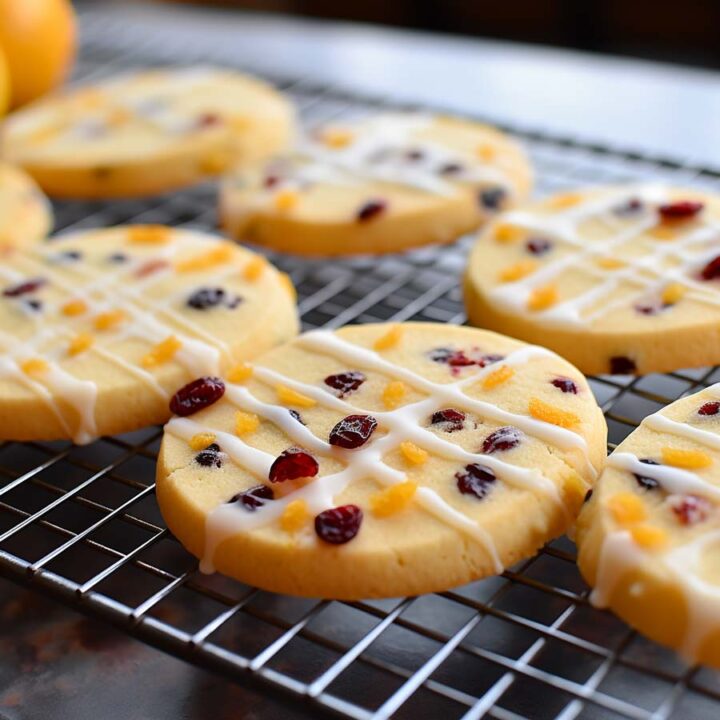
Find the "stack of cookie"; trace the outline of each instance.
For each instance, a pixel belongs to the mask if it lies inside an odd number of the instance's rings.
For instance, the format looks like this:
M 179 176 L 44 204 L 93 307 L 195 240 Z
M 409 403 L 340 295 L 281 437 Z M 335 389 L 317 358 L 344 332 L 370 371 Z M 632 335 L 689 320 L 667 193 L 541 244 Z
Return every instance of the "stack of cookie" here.
M 70 439 L 78 443 L 168 420 L 158 462 L 157 497 L 168 526 L 208 572 L 214 570 L 273 591 L 331 598 L 385 597 L 439 591 L 502 571 L 578 523 L 579 564 L 598 604 L 612 608 L 651 637 L 682 650 L 689 659 L 718 664 L 720 577 L 716 560 L 720 529 L 720 388 L 711 388 L 651 417 L 606 460 L 606 424 L 583 373 L 643 374 L 720 361 L 720 200 L 694 191 L 656 186 L 596 188 L 527 203 L 533 172 L 517 143 L 492 128 L 466 120 L 415 113 L 382 115 L 298 133 L 291 104 L 266 84 L 227 70 L 196 69 L 141 72 L 37 102 L 6 120 L 3 135 L 4 158 L 27 172 L 0 166 L 2 289 L 0 308 L 0 435 L 7 440 Z M 261 256 L 220 237 L 152 224 L 100 229 L 45 241 L 51 214 L 38 186 L 54 197 L 114 198 L 169 191 L 220 174 L 220 222 L 235 239 L 282 252 L 324 256 L 395 252 L 431 243 L 446 243 L 480 227 L 464 281 L 468 318 L 484 330 L 426 323 L 368 325 L 300 334 L 292 283 Z

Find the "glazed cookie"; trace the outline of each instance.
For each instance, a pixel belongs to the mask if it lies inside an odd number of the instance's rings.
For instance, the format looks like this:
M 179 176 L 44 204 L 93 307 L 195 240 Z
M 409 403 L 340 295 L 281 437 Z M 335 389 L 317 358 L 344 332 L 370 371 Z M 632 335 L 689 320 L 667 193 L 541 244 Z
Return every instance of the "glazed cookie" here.
M 168 401 L 174 392 L 194 376 L 215 375 L 292 337 L 298 330 L 291 281 L 268 264 L 264 258 L 214 236 L 162 226 L 136 225 L 71 234 L 45 244 L 20 250 L 5 249 L 0 276 L 0 438 L 18 440 L 71 438 L 77 443 L 87 443 L 98 436 L 125 432 L 168 419 Z
M 336 255 L 395 252 L 430 243 L 446 243 L 473 229 L 501 209 L 511 207 L 528 194 L 532 177 L 528 160 L 516 143 L 500 132 L 485 125 L 458 119 L 415 114 L 379 115 L 356 123 L 329 126 L 316 130 L 300 142 L 294 154 L 273 159 L 264 168 L 240 169 L 227 177 L 221 189 L 220 214 L 225 227 L 235 237 L 283 251 L 311 255 Z
M 34 243 L 48 234 L 52 225 L 52 212 L 48 201 L 31 178 L 20 170 L 10 165 L 0 162 L 0 246 L 19 246 Z
M 558 195 L 502 216 L 482 233 L 471 255 L 465 281 L 465 302 L 471 323 L 550 347 L 587 373 L 645 374 L 720 362 L 720 198 L 695 191 L 652 186 L 626 186 Z
M 232 163 L 254 163 L 285 147 L 292 138 L 294 115 L 291 105 L 271 87 L 256 79 L 232 71 L 204 67 L 178 70 L 155 70 L 117 77 L 41 100 L 11 115 L 4 123 L 3 156 L 24 167 L 51 196 L 99 198 L 153 194 L 191 184 L 224 171 Z
M 593 589 L 591 600 L 600 607 L 607 607 L 650 638 L 678 650 L 688 661 L 705 663 L 720 667 L 720 429 L 720 384 L 677 401 L 658 413 L 650 416 L 611 454 L 591 498 L 579 517 L 577 537 L 580 570 Z
M 229 373 L 221 400 L 216 392 L 204 402 L 193 402 L 203 379 L 177 393 L 174 404 L 180 416 L 167 423 L 158 463 L 157 498 L 168 527 L 191 552 L 202 559 L 201 570 L 218 571 L 273 592 L 332 598 L 392 597 L 441 590 L 498 572 L 530 554 L 570 526 L 605 455 L 605 421 L 582 374 L 555 354 L 493 333 L 455 326 L 409 323 L 396 325 L 365 325 L 308 333 Z

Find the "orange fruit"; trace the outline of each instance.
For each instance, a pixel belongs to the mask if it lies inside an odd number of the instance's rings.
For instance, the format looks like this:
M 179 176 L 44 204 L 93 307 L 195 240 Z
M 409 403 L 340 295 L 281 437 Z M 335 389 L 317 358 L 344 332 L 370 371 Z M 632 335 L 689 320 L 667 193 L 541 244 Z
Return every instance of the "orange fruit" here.
M 0 47 L 4 53 L 10 76 L 10 102 L 13 109 L 46 93 L 63 82 L 71 68 L 75 56 L 76 44 L 76 32 L 75 15 L 69 0 L 0 0 Z

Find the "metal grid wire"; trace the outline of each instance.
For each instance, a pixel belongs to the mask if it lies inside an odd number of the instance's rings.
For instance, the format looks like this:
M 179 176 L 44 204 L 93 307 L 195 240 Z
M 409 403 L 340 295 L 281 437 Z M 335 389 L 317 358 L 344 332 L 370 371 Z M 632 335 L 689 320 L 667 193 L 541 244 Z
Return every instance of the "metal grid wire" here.
M 153 495 L 154 465 L 162 430 L 155 427 L 77 447 L 64 443 L 6 443 L 0 447 L 0 574 L 111 622 L 162 649 L 240 681 L 264 683 L 272 693 L 281 689 L 314 708 L 353 718 L 478 718 L 519 719 L 628 718 L 660 720 L 667 718 L 717 718 L 720 711 L 720 677 L 705 669 L 688 668 L 674 655 L 640 637 L 612 615 L 592 608 L 577 570 L 573 543 L 564 537 L 500 576 L 435 595 L 383 601 L 332 602 L 281 597 L 217 576 L 204 576 L 164 526 Z M 272 260 L 293 276 L 306 329 L 376 321 L 418 320 L 459 323 L 464 320 L 458 282 L 470 240 L 447 247 L 422 249 L 400 256 L 320 262 L 270 254 Z M 717 172 L 527 133 L 522 136 L 536 166 L 540 194 L 588 183 L 626 181 L 649 177 L 714 187 L 720 183 Z M 214 229 L 215 188 L 204 186 L 158 198 L 107 203 L 69 202 L 56 205 L 58 230 L 139 221 Z M 639 378 L 597 377 L 589 381 L 608 419 L 611 447 L 624 438 L 647 414 L 720 378 L 720 369 L 700 369 Z M 362 98 L 300 80 L 278 84 L 295 100 L 306 122 L 315 122 L 393 105 L 386 100 Z M 110 30 L 88 24 L 80 76 L 95 77 L 122 66 L 157 63 L 159 54 L 100 42 Z

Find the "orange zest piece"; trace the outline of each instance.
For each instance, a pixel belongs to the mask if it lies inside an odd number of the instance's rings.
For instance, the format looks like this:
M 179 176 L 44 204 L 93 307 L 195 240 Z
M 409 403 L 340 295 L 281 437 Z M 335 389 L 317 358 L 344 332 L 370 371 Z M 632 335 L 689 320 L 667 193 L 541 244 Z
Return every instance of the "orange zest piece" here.
M 545 310 L 555 304 L 558 300 L 559 295 L 557 289 L 551 285 L 537 287 L 532 290 L 528 299 L 527 305 L 530 310 L 537 311 Z
M 209 269 L 217 265 L 223 264 L 229 261 L 233 254 L 233 249 L 230 244 L 222 243 L 210 250 L 178 262 L 175 267 L 178 272 L 199 271 Z
M 661 528 L 647 524 L 641 524 L 630 529 L 630 533 L 634 541 L 642 547 L 649 549 L 653 549 L 661 547 L 667 542 L 667 532 Z
M 227 152 L 218 150 L 207 153 L 200 162 L 200 169 L 203 173 L 210 174 L 216 174 L 224 171 L 229 166 L 231 159 Z
M 287 532 L 295 532 L 301 529 L 307 523 L 309 516 L 305 500 L 294 500 L 288 504 L 280 518 L 280 527 Z
M 529 400 L 529 412 L 532 417 L 564 428 L 570 428 L 580 423 L 580 418 L 574 413 L 560 409 L 538 398 L 534 397 Z
M 512 368 L 506 365 L 503 365 L 489 373 L 482 381 L 482 388 L 485 390 L 490 390 L 506 382 L 514 376 L 515 372 Z
M 292 280 L 290 276 L 286 273 L 280 272 L 279 277 L 281 282 L 287 291 L 293 301 L 297 299 L 297 292 Z
M 20 365 L 21 370 L 26 374 L 32 376 L 37 376 L 46 373 L 49 369 L 49 365 L 47 361 L 41 358 L 31 358 L 22 362 Z
M 670 284 L 665 287 L 662 293 L 661 298 L 664 304 L 669 305 L 677 303 L 687 292 L 687 288 L 681 283 L 676 282 Z
M 712 458 L 705 452 L 698 450 L 690 450 L 667 447 L 662 447 L 662 456 L 664 464 L 686 469 L 699 469 L 709 467 L 713 462 Z
M 403 456 L 408 462 L 414 465 L 420 465 L 425 463 L 429 457 L 428 452 L 409 441 L 403 441 L 400 445 L 400 449 Z
M 231 368 L 227 373 L 227 379 L 232 383 L 240 383 L 249 379 L 253 373 L 253 368 L 248 364 L 244 363 L 240 363 Z
M 279 211 L 288 211 L 297 206 L 299 199 L 299 194 L 293 190 L 285 189 L 287 190 L 281 190 L 276 193 L 273 200 L 275 208 Z
M 94 318 L 94 325 L 97 330 L 106 330 L 114 327 L 126 320 L 127 316 L 126 312 L 122 308 L 101 313 Z
M 315 406 L 318 403 L 314 399 L 304 395 L 284 385 L 278 385 L 275 389 L 279 400 L 282 404 L 308 408 Z
M 533 273 L 538 268 L 539 264 L 533 260 L 526 260 L 514 264 L 507 267 L 502 270 L 499 275 L 499 279 L 504 282 L 511 282 L 519 280 Z
M 635 494 L 628 492 L 621 492 L 611 497 L 607 502 L 607 506 L 615 521 L 623 526 L 630 526 L 644 521 L 648 518 L 647 510 L 642 500 Z
M 73 338 L 69 343 L 67 352 L 70 356 L 74 356 L 86 351 L 94 344 L 94 338 L 88 333 L 81 333 Z
M 192 436 L 189 442 L 189 444 L 192 450 L 198 452 L 205 449 L 210 445 L 215 442 L 216 436 L 211 433 L 199 433 Z
M 259 279 L 267 265 L 265 258 L 259 255 L 256 255 L 247 263 L 243 269 L 243 277 L 247 280 L 252 282 Z
M 258 416 L 254 414 L 241 411 L 237 411 L 235 418 L 235 433 L 239 436 L 256 431 L 260 425 L 260 420 Z
M 370 505 L 373 512 L 377 517 L 387 517 L 403 510 L 409 504 L 416 492 L 417 488 L 417 483 L 409 480 L 388 487 L 370 497 Z
M 600 267 L 604 269 L 611 270 L 620 269 L 625 267 L 626 263 L 618 258 L 605 256 L 597 258 L 595 262 Z
M 88 310 L 88 306 L 86 302 L 79 299 L 67 301 L 62 307 L 61 310 L 64 315 L 69 317 L 81 315 Z
M 675 239 L 678 233 L 676 228 L 672 225 L 660 224 L 650 230 L 649 234 L 656 239 L 665 241 Z
M 154 367 L 164 363 L 170 361 L 182 346 L 181 341 L 174 336 L 170 336 L 159 343 L 148 353 L 141 359 L 141 364 L 147 368 Z
M 496 157 L 497 153 L 497 147 L 489 143 L 483 143 L 477 147 L 477 157 L 483 161 L 488 162 L 492 161 Z
M 498 224 L 494 232 L 494 237 L 497 242 L 503 244 L 513 243 L 522 239 L 526 233 L 522 228 L 508 224 Z
M 376 340 L 373 345 L 375 350 L 386 350 L 398 344 L 402 336 L 403 332 L 401 325 L 393 325 L 387 332 Z
M 326 128 L 322 134 L 322 142 L 329 147 L 336 149 L 340 149 L 346 147 L 352 143 L 354 139 L 354 135 L 351 131 L 339 128 Z
M 550 199 L 547 204 L 548 207 L 554 209 L 566 209 L 575 206 L 581 202 L 583 198 L 581 194 L 572 192 L 568 193 L 564 193 L 556 196 Z
M 128 241 L 132 243 L 157 245 L 160 244 L 167 244 L 171 238 L 171 229 L 167 226 L 155 224 L 149 224 L 147 225 L 139 225 L 131 226 L 127 231 Z
M 400 405 L 407 392 L 407 386 L 401 381 L 390 381 L 385 387 L 382 394 L 382 399 L 384 406 L 388 409 L 394 409 Z

